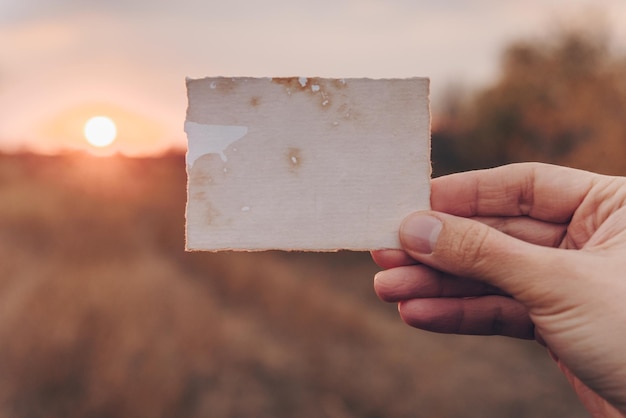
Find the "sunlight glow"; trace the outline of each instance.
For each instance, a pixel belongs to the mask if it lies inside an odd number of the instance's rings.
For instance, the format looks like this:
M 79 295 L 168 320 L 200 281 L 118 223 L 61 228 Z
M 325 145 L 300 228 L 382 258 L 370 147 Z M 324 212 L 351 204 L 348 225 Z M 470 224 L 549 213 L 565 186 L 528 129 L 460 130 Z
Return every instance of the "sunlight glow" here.
M 87 121 L 84 127 L 84 135 L 86 140 L 93 146 L 101 148 L 110 145 L 115 139 L 117 135 L 117 129 L 113 120 L 105 116 L 96 116 Z

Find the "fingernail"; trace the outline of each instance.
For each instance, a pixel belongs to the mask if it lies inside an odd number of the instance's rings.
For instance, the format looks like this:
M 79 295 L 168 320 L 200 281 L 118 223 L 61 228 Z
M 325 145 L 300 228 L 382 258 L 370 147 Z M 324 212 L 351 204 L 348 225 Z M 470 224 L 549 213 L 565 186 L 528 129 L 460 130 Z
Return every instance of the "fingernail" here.
M 438 219 L 434 217 L 425 215 L 419 215 L 415 214 L 408 217 L 401 226 L 400 233 L 400 239 L 406 248 L 422 254 L 431 254 L 433 251 L 442 228 L 442 222 Z

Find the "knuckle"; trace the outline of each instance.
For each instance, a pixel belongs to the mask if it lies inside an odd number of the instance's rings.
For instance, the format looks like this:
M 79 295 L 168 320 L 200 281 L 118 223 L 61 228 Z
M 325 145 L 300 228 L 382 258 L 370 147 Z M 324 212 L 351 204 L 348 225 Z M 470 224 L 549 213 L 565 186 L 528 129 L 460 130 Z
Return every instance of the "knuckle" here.
M 482 225 L 478 224 L 473 224 L 464 230 L 456 239 L 453 246 L 454 257 L 461 266 L 475 266 L 483 261 L 489 250 L 487 244 L 490 232 L 490 230 Z

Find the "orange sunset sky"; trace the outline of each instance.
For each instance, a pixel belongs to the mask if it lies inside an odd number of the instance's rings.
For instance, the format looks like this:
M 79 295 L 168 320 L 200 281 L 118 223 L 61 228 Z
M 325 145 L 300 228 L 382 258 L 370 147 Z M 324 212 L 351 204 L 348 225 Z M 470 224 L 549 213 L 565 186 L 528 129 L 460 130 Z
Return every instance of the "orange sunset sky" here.
M 626 48 L 626 2 L 622 0 L 475 0 L 315 0 L 219 1 L 187 0 L 1 0 L 0 5 L 0 151 L 28 150 L 51 153 L 67 149 L 90 149 L 82 130 L 91 116 L 106 115 L 117 124 L 117 139 L 106 149 L 131 155 L 143 155 L 186 146 L 183 128 L 186 106 L 184 77 L 227 75 L 268 76 L 391 77 L 430 76 L 434 110 L 449 84 L 480 86 L 496 75 L 500 50 L 513 39 L 544 36 L 551 27 L 593 19 L 606 26 L 616 48 Z

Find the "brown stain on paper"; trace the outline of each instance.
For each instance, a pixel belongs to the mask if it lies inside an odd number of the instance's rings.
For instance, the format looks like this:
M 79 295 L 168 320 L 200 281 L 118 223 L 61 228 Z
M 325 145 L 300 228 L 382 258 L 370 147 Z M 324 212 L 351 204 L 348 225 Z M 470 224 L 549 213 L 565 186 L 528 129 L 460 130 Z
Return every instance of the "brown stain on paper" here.
M 332 79 L 332 83 L 333 87 L 337 90 L 341 90 L 346 88 L 347 86 L 347 81 L 344 79 Z
M 206 224 L 210 225 L 222 214 L 214 208 L 209 202 L 205 202 L 205 216 Z
M 227 94 L 231 94 L 237 85 L 237 81 L 229 78 L 219 78 L 212 81 L 212 85 L 214 85 L 214 88 L 218 93 L 226 95 Z
M 251 98 L 249 102 L 250 106 L 254 107 L 258 107 L 260 103 L 260 98 L 257 96 L 255 96 Z
M 289 172 L 296 173 L 302 164 L 302 153 L 300 148 L 294 147 L 290 147 L 285 154 Z
M 189 180 L 190 187 L 194 188 L 201 187 L 209 185 L 213 182 L 213 178 L 209 175 L 207 171 L 202 169 L 202 167 L 198 170 L 194 170 L 194 172 L 190 175 Z
M 279 77 L 277 78 L 272 78 L 272 83 L 281 85 L 285 87 L 291 91 L 296 91 L 310 89 L 310 83 L 312 79 L 308 79 L 307 83 L 303 86 L 300 82 L 300 77 Z
M 191 199 L 197 201 L 205 201 L 207 198 L 206 192 L 202 191 L 196 191 L 191 194 Z
M 317 99 L 321 110 L 328 110 L 331 106 L 331 94 L 329 91 L 328 80 L 316 77 L 311 78 L 299 77 L 281 77 L 277 78 L 272 78 L 272 83 L 284 86 L 289 95 L 299 92 L 309 93 L 313 97 Z M 332 88 L 329 90 L 336 89 L 342 89 L 346 87 L 346 83 L 344 80 L 337 79 L 331 80 Z M 306 80 L 306 83 L 302 84 L 301 80 Z

